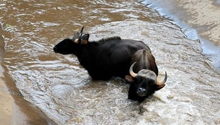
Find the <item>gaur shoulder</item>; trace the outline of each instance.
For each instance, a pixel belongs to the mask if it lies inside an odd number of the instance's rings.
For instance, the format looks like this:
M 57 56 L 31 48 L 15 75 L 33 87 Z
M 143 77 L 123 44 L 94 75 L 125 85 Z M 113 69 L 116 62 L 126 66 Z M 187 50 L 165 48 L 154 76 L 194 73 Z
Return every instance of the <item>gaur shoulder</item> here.
M 121 37 L 117 36 L 113 36 L 115 37 L 104 38 L 98 41 L 99 43 L 106 42 L 114 40 L 121 40 Z

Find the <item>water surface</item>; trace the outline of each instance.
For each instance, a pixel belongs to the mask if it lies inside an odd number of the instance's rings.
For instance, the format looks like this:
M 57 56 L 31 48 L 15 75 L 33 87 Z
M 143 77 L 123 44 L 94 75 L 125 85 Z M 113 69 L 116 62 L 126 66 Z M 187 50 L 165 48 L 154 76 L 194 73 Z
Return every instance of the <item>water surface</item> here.
M 187 0 L 189 1 L 183 0 L 169 0 L 165 1 L 161 0 L 142 0 L 140 1 L 146 5 L 146 6 L 154 9 L 158 12 L 165 17 L 175 21 L 175 24 L 178 25 L 187 37 L 192 40 L 199 40 L 201 43 L 203 51 L 203 54 L 207 56 L 212 62 L 213 68 L 219 72 L 220 74 L 220 41 L 219 43 L 220 37 L 219 33 L 220 27 L 220 19 L 219 21 L 220 15 L 219 16 L 220 11 L 219 0 L 205 0 L 201 1 Z
M 87 0 L 65 1 L 58 0 L 56 1 L 39 2 L 31 1 L 17 1 L 3 1 L 0 6 L 2 15 L 0 18 L 4 30 L 3 34 L 5 43 L 4 65 L 18 88 L 25 99 L 41 110 L 50 118 L 59 124 L 92 124 L 109 124 L 107 125 L 123 124 L 127 125 L 134 124 L 165 124 L 169 125 L 174 124 L 220 124 L 220 100 L 219 96 L 220 92 L 219 79 L 220 75 L 213 69 L 211 60 L 202 54 L 203 50 L 199 40 L 192 40 L 188 39 L 182 30 L 173 20 L 164 18 L 155 11 L 144 6 L 144 4 L 131 0 L 128 1 L 116 0 L 109 2 L 103 0 L 85 1 Z M 142 105 L 127 99 L 127 93 L 129 85 L 118 79 L 107 81 L 92 81 L 83 67 L 80 66 L 78 61 L 75 56 L 71 55 L 66 56 L 54 53 L 52 49 L 54 45 L 64 38 L 72 36 L 74 32 L 79 30 L 83 24 L 87 32 L 91 34 L 90 40 L 98 40 L 102 38 L 113 36 L 121 36 L 121 38 L 142 40 L 150 47 L 158 65 L 159 71 L 163 74 L 166 70 L 168 74 L 168 80 L 165 87 L 156 93 L 153 97 L 146 100 Z

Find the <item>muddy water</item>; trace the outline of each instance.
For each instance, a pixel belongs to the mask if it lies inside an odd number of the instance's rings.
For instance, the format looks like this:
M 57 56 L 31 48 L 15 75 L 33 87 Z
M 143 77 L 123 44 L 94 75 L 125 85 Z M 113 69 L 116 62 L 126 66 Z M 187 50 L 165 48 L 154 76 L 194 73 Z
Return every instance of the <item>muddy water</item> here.
M 203 52 L 204 56 L 205 54 L 210 60 L 211 58 L 212 63 L 217 71 L 220 72 L 220 41 L 219 43 L 220 37 L 219 33 L 220 29 L 220 19 L 219 21 L 220 15 L 219 16 L 220 11 L 219 0 L 205 0 L 201 1 L 187 0 L 170 0 L 166 1 L 162 0 L 141 0 L 141 2 L 145 4 L 148 7 L 152 8 L 156 10 L 162 15 L 169 19 L 174 20 L 176 25 L 180 26 L 182 31 L 189 39 L 196 40 L 200 40 L 202 46 Z
M 131 0 L 125 2 L 121 0 L 116 0 L 109 2 L 102 0 L 95 0 L 91 2 L 79 0 L 74 1 L 58 1 L 37 2 L 31 1 L 2 1 L 0 5 L 1 11 L 0 21 L 4 30 L 5 51 L 3 64 L 12 78 L 19 90 L 26 100 L 36 106 L 50 118 L 60 125 L 85 124 L 113 124 L 168 124 L 208 124 L 212 125 L 216 124 L 220 124 L 220 84 L 220 75 L 213 69 L 211 60 L 202 54 L 203 50 L 199 40 L 189 40 L 179 27 L 172 20 L 163 18 L 154 10 L 149 9 L 141 3 Z M 169 77 L 165 88 L 157 92 L 153 97 L 148 99 L 140 106 L 137 102 L 133 102 L 127 99 L 127 92 L 129 86 L 119 79 L 115 79 L 110 81 L 92 81 L 85 70 L 80 66 L 75 56 L 65 56 L 56 54 L 52 51 L 52 47 L 58 42 L 64 38 L 69 37 L 83 25 L 91 35 L 91 40 L 97 40 L 104 37 L 108 37 L 117 35 L 123 38 L 142 40 L 151 48 L 161 73 L 167 71 Z

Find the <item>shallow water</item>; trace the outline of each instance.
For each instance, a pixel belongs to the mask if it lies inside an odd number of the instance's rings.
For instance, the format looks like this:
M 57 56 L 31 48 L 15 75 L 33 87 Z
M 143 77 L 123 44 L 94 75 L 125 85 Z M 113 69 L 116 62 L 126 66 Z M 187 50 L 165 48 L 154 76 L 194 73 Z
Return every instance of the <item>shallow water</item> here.
M 116 0 L 109 2 L 102 0 L 96 0 L 89 2 L 85 0 L 69 1 L 58 1 L 37 2 L 31 1 L 3 1 L 0 5 L 1 13 L 0 20 L 4 30 L 3 34 L 6 45 L 3 64 L 7 69 L 24 98 L 43 111 L 50 118 L 59 124 L 92 124 L 123 124 L 127 125 L 134 124 L 201 124 L 220 124 L 220 100 L 219 96 L 220 92 L 220 75 L 213 69 L 211 60 L 202 54 L 203 50 L 199 40 L 189 40 L 179 27 L 172 20 L 161 17 L 157 12 L 146 7 L 141 3 L 131 0 L 125 2 L 121 0 Z M 74 32 L 78 30 L 83 24 L 87 32 L 91 34 L 90 40 L 96 40 L 107 37 L 114 36 L 120 36 L 123 38 L 142 40 L 151 48 L 156 60 L 160 72 L 168 71 L 168 79 L 165 88 L 155 93 L 153 97 L 148 99 L 140 106 L 137 102 L 133 102 L 127 99 L 128 85 L 119 79 L 115 79 L 110 81 L 92 81 L 85 70 L 80 66 L 75 56 L 70 55 L 66 56 L 54 53 L 52 49 L 55 44 L 66 37 L 70 37 Z

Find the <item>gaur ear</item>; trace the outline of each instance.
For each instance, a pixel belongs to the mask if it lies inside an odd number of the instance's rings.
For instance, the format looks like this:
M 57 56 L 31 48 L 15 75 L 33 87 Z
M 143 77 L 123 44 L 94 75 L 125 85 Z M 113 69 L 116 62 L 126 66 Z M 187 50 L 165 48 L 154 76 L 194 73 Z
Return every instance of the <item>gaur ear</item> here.
M 74 42 L 74 43 L 78 44 L 79 43 L 79 39 L 75 39 Z
M 75 32 L 73 35 L 72 40 L 74 43 L 79 43 L 79 37 L 80 33 L 79 32 Z
M 81 38 L 81 44 L 88 44 L 89 41 L 88 40 L 90 35 L 88 34 L 83 34 Z
M 133 82 L 133 78 L 129 75 L 126 75 L 125 78 L 128 82 Z

